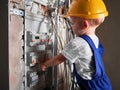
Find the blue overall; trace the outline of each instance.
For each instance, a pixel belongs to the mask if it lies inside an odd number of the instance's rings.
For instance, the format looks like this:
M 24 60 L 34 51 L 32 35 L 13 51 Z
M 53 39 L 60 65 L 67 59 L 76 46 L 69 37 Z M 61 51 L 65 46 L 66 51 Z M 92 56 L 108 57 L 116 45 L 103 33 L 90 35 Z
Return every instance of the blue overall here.
M 86 80 L 81 77 L 77 72 L 75 65 L 75 63 L 73 64 L 74 66 L 74 73 L 76 77 L 77 81 L 77 82 L 81 88 L 83 90 L 112 90 L 112 87 L 109 79 L 108 76 L 107 76 L 103 65 L 102 56 L 104 50 L 101 44 L 99 42 L 99 44 L 98 48 L 96 48 L 93 42 L 90 37 L 86 35 L 84 35 L 80 36 L 80 37 L 87 41 L 92 51 L 94 56 L 93 56 L 95 64 L 95 71 L 94 75 L 93 75 L 91 80 Z

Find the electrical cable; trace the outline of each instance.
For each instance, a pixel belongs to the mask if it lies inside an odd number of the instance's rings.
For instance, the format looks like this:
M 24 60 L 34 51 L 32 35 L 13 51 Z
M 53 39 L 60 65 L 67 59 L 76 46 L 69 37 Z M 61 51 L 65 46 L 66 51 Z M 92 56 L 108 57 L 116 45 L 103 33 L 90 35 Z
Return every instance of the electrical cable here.
M 67 33 L 66 33 L 66 37 L 68 37 L 68 40 L 64 40 L 64 38 L 62 36 L 61 32 L 58 33 L 59 30 L 60 32 L 60 28 L 61 29 L 63 28 L 58 27 L 58 30 L 57 32 L 56 30 L 57 26 L 56 28 L 56 23 L 54 22 L 56 22 L 54 17 L 48 17 L 52 25 L 52 32 L 48 39 L 48 41 L 53 37 L 51 36 L 56 35 L 57 39 L 57 51 L 59 51 L 63 50 L 65 44 L 66 45 L 71 39 L 72 38 L 76 37 L 75 36 L 72 30 L 72 28 L 68 19 L 66 18 L 62 20 L 66 23 L 62 23 L 63 24 L 65 24 L 66 28 L 66 32 L 69 32 Z M 70 83 L 69 78 L 71 75 L 68 74 L 71 72 L 69 65 L 70 64 L 65 62 L 64 64 L 64 68 L 63 70 L 61 65 L 60 68 L 58 69 L 60 69 L 62 73 L 60 74 L 64 77 L 65 85 L 66 86 L 68 87 L 66 88 L 70 88 L 69 85 L 69 81 Z M 47 58 L 46 55 L 47 57 L 48 46 L 48 42 L 46 42 L 45 46 L 46 44 L 45 48 L 46 46 L 45 53 L 45 59 L 44 60 L 48 59 Z M 58 26 L 62 25 L 60 24 L 61 22 L 59 20 L 60 23 L 59 23 L 60 25 Z M 69 90 L 71 89 L 66 89 Z M 57 23 L 58 24 L 58 20 Z

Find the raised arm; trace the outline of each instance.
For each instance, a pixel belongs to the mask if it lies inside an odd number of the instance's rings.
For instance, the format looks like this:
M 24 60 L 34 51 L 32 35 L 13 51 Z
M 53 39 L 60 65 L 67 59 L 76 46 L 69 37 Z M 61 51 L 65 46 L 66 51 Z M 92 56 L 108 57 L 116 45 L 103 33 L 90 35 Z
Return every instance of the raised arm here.
M 55 56 L 50 59 L 45 61 L 45 62 L 42 63 L 41 61 L 39 64 L 41 69 L 44 71 L 46 70 L 46 68 L 57 65 L 65 61 L 67 59 L 61 54 L 59 54 Z

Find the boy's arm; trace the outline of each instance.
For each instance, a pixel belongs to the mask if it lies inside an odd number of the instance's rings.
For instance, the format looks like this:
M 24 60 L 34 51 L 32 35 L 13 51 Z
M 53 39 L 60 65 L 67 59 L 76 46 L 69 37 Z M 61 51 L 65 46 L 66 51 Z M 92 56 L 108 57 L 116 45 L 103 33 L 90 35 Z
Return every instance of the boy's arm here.
M 67 59 L 61 54 L 59 54 L 55 56 L 50 59 L 45 61 L 46 62 L 40 63 L 39 64 L 41 69 L 44 71 L 46 70 L 46 68 L 57 65 L 65 61 Z

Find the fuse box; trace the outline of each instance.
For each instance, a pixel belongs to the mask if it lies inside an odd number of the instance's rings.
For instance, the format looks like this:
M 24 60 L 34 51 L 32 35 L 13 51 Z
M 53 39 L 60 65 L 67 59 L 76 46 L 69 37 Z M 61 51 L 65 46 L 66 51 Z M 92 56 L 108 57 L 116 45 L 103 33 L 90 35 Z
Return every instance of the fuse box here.
M 57 24 L 65 24 L 65 22 L 60 19 L 57 15 L 59 4 L 62 5 L 64 4 L 64 0 L 60 0 L 60 2 L 57 0 L 25 0 L 25 20 L 24 41 L 24 47 L 25 73 L 25 90 L 43 90 L 47 88 L 47 90 L 58 90 L 54 87 L 58 88 L 57 69 L 56 67 L 52 67 L 48 68 L 45 72 L 41 71 L 39 66 L 39 62 L 47 60 L 52 57 L 58 53 L 58 49 L 64 46 L 66 44 L 67 40 L 68 37 L 66 33 L 67 33 L 66 28 L 64 28 L 64 26 Z M 60 28 L 61 30 L 59 33 L 58 31 Z M 58 42 L 60 44 L 57 46 Z M 57 30 L 55 30 L 56 28 Z M 59 21 L 61 22 L 58 22 Z M 63 39 L 65 40 L 62 40 Z M 64 45 L 63 44 L 64 42 Z

